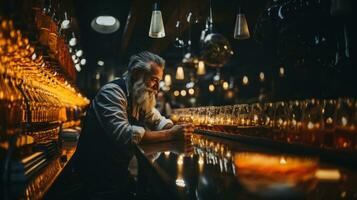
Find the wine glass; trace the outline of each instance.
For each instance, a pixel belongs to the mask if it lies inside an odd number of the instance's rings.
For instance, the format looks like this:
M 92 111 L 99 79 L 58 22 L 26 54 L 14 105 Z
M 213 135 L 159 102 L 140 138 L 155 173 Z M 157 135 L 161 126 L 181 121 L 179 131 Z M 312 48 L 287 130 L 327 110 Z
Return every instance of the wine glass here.
M 275 104 L 271 103 L 266 103 L 263 105 L 262 122 L 263 124 L 266 129 L 270 129 L 267 131 L 266 131 L 264 136 L 268 138 L 274 138 L 273 127 L 274 129 L 275 115 Z
M 324 143 L 324 134 L 322 130 L 323 119 L 322 114 L 322 108 L 321 103 L 319 100 L 315 99 L 309 99 L 305 101 L 304 106 L 304 120 L 302 130 L 303 128 L 303 135 L 305 143 L 311 145 L 322 147 Z
M 335 133 L 334 144 L 335 148 L 340 149 L 351 150 L 354 148 L 355 144 L 354 145 L 355 140 L 356 130 L 355 121 L 354 116 L 355 118 L 355 100 L 350 98 L 339 98 L 338 100 L 338 104 L 336 118 L 336 129 Z
M 282 141 L 286 141 L 288 137 L 287 136 L 287 130 L 289 117 L 288 104 L 285 102 L 281 101 L 275 103 L 275 113 L 274 132 L 274 139 Z
M 327 148 L 333 148 L 334 144 L 334 140 L 336 121 L 336 114 L 337 108 L 337 100 L 333 99 L 325 99 L 322 104 L 323 108 L 322 112 L 323 122 L 324 142 L 324 147 Z
M 301 134 L 302 129 L 303 117 L 304 112 L 303 107 L 303 103 L 305 102 L 296 100 L 294 101 L 289 101 L 289 112 L 290 112 L 289 116 L 287 132 L 287 142 L 298 143 L 302 143 L 303 141 L 302 132 Z

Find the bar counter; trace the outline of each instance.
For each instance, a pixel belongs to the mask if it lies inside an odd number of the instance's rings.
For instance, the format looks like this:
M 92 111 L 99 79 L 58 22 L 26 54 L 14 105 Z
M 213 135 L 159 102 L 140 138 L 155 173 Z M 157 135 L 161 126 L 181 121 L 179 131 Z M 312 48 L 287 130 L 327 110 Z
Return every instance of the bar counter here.
M 46 160 L 46 163 L 44 167 L 41 167 L 34 177 L 29 180 L 16 183 L 12 183 L 12 184 L 8 186 L 10 190 L 8 199 L 29 199 L 34 200 L 39 199 L 43 199 L 51 188 L 55 182 L 62 173 L 65 168 L 70 162 L 76 150 L 77 144 L 77 140 L 61 140 L 60 145 L 58 151 L 59 153 L 51 159 Z
M 194 134 L 189 142 L 176 141 L 153 144 L 142 144 L 137 147 L 137 156 L 139 164 L 139 179 L 144 180 L 152 187 L 154 192 L 159 198 L 190 199 L 303 199 L 357 199 L 357 170 L 351 166 L 341 165 L 337 163 L 326 163 L 317 156 L 287 153 L 283 150 L 274 149 L 206 135 Z

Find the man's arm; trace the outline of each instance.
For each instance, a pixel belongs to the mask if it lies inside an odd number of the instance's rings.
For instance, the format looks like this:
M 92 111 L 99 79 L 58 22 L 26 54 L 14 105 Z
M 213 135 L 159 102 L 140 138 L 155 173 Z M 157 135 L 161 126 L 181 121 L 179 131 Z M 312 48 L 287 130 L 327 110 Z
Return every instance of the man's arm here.
M 138 126 L 130 125 L 128 121 L 127 111 L 127 100 L 125 95 L 123 91 L 117 85 L 113 84 L 108 84 L 102 88 L 95 98 L 93 104 L 95 113 L 98 119 L 102 125 L 105 133 L 117 143 L 120 145 L 124 144 L 139 143 L 145 132 L 145 128 Z
M 155 131 L 156 130 L 159 130 L 168 129 L 173 127 L 173 122 L 169 119 L 167 119 L 161 115 L 159 111 L 155 108 L 152 109 L 152 110 L 146 113 L 145 114 L 145 123 L 146 123 L 151 126 L 148 127 L 153 127 Z
M 170 128 L 157 131 L 151 131 L 149 130 L 145 131 L 144 137 L 142 138 L 142 142 L 144 143 L 148 143 L 165 141 L 181 139 L 184 139 L 185 133 L 187 131 L 188 125 L 173 125 Z

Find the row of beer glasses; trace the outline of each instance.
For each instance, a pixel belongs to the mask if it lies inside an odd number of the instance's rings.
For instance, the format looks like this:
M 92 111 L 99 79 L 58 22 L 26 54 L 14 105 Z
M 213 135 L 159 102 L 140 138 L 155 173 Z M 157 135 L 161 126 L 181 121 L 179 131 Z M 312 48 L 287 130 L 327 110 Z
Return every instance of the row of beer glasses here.
M 191 122 L 199 129 L 254 136 L 262 137 L 292 143 L 301 143 L 315 146 L 323 148 L 332 148 L 353 150 L 357 150 L 357 101 L 353 98 L 339 98 L 337 99 L 311 99 L 301 100 L 283 101 L 264 103 L 243 104 L 220 106 L 214 106 L 190 108 L 183 108 L 174 110 L 171 118 L 175 121 L 180 121 Z

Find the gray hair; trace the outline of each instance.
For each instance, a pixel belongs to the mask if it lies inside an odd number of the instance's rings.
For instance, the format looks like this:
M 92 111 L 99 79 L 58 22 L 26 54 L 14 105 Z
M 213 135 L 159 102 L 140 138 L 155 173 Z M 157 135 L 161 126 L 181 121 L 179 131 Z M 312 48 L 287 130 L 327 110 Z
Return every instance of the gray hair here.
M 135 81 L 138 77 L 139 76 L 144 74 L 142 73 L 137 73 L 140 72 L 145 72 L 149 73 L 151 70 L 151 65 L 150 61 L 155 63 L 164 69 L 165 61 L 162 57 L 147 51 L 144 51 L 137 54 L 131 56 L 129 61 L 127 73 L 126 71 L 123 76 L 127 79 L 131 81 Z

